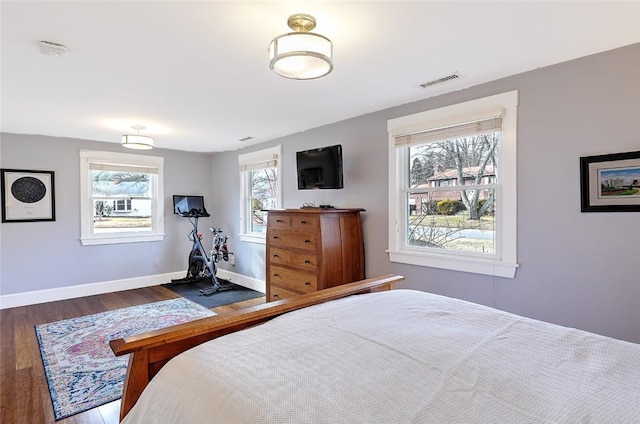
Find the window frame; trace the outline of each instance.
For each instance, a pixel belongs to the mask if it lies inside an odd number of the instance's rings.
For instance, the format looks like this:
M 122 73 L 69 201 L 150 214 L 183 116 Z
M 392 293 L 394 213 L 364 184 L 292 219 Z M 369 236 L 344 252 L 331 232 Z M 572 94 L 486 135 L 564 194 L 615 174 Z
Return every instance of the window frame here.
M 238 157 L 240 180 L 240 237 L 241 241 L 260 244 L 266 244 L 266 232 L 254 232 L 250 231 L 250 227 L 251 219 L 250 215 L 251 211 L 248 201 L 250 193 L 250 183 L 249 176 L 251 171 L 255 171 L 257 169 L 243 170 L 243 167 L 249 167 L 275 161 L 276 175 L 276 208 L 282 208 L 282 161 L 281 144 L 273 147 L 240 155 Z
M 395 262 L 510 278 L 514 278 L 517 267 L 517 182 L 516 164 L 518 92 L 515 90 L 504 93 L 388 120 L 389 145 L 389 247 L 387 251 L 391 262 Z M 496 254 L 490 257 L 483 257 L 458 251 L 445 251 L 439 252 L 415 246 L 408 246 L 405 240 L 409 207 L 409 202 L 404 199 L 403 184 L 407 172 L 404 168 L 408 150 L 406 146 L 397 147 L 395 143 L 396 137 L 490 118 L 502 115 L 502 143 L 499 154 L 502 176 L 501 186 L 497 195 L 500 201 L 496 203 L 495 219 L 496 231 Z
M 83 246 L 156 241 L 162 241 L 165 235 L 164 230 L 164 194 L 163 171 L 164 161 L 163 157 L 114 152 L 80 150 L 80 212 L 81 230 L 80 241 Z M 91 178 L 90 163 L 107 163 L 113 165 L 132 166 L 146 168 L 157 168 L 157 173 L 152 180 L 152 232 L 142 232 L 94 233 L 92 225 L 94 211 Z

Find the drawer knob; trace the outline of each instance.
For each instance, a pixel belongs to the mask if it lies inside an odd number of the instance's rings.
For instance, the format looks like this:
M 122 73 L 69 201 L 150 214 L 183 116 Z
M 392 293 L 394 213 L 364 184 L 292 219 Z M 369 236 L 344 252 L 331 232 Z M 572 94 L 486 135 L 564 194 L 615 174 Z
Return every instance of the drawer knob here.
M 278 237 L 279 236 L 275 235 L 274 234 L 273 239 L 278 239 Z
M 275 274 L 274 272 L 273 277 L 278 277 L 279 276 L 276 272 Z
M 281 223 L 283 223 L 285 221 L 278 219 L 277 218 L 276 222 Z
M 310 240 L 306 239 L 305 238 L 304 243 L 310 243 Z
M 279 298 L 279 295 L 275 294 L 274 293 L 273 298 Z
M 310 286 L 310 282 L 305 282 L 304 285 L 306 286 Z
M 309 264 L 312 263 L 308 260 L 305 260 L 304 262 L 305 264 Z
M 303 220 L 302 222 L 301 220 L 301 224 L 307 224 L 307 222 Z
M 275 255 L 274 253 L 273 258 L 278 258 L 279 257 L 276 253 Z

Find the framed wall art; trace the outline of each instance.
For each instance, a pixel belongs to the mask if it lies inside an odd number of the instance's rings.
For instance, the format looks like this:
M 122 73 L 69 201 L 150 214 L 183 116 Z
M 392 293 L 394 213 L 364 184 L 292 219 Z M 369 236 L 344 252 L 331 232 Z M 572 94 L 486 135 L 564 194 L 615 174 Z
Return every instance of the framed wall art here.
M 640 151 L 633 152 L 619 153 L 585 157 L 580 157 L 581 195 L 581 212 L 640 212 Z
M 0 176 L 2 203 L 2 222 L 23 222 L 46 221 L 55 221 L 54 171 L 21 170 L 13 169 L 0 169 Z

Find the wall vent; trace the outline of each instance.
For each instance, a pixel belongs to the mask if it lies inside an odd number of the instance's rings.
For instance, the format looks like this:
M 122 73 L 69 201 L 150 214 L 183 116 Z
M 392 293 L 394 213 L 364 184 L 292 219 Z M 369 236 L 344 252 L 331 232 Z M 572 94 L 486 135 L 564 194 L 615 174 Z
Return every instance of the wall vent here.
M 239 139 L 240 142 L 242 142 L 250 140 L 254 138 L 256 138 L 252 136 L 249 136 Z
M 455 72 L 451 74 L 419 85 L 423 88 L 428 88 L 437 85 L 441 84 L 458 79 L 462 77 L 458 72 Z

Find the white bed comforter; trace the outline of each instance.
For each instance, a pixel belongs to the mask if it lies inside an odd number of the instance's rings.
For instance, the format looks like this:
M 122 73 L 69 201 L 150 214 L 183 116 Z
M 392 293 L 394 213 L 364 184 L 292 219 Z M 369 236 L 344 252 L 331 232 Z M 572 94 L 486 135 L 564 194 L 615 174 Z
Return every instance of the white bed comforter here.
M 524 318 L 479 305 L 417 291 L 395 290 L 387 292 L 355 296 L 293 312 L 260 326 L 211 341 L 188 351 L 170 361 L 152 381 L 125 420 L 125 424 L 271 423 L 640 423 L 640 345 L 634 344 Z

